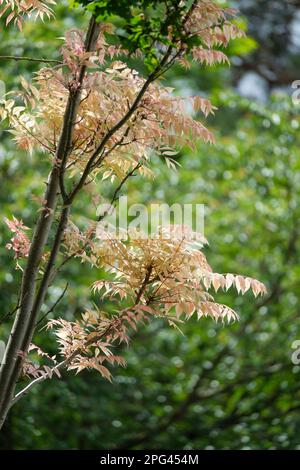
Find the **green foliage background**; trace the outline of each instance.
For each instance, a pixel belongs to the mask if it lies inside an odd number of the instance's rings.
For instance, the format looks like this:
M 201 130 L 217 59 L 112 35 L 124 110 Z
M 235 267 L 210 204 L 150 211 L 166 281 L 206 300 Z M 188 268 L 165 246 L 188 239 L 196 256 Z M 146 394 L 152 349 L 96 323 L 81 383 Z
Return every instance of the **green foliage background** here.
M 63 379 L 44 382 L 15 406 L 0 437 L 0 449 L 246 449 L 299 449 L 300 367 L 291 363 L 292 343 L 299 338 L 300 256 L 299 236 L 300 166 L 299 108 L 293 104 L 287 90 L 272 92 L 266 103 L 250 102 L 236 94 L 231 87 L 239 68 L 225 69 L 220 67 L 204 71 L 196 65 L 189 73 L 175 67 L 166 78 L 182 94 L 207 94 L 220 109 L 209 125 L 215 130 L 217 146 L 200 145 L 196 154 L 183 150 L 179 157 L 181 167 L 177 173 L 170 172 L 159 159 L 153 162 L 157 178 L 152 182 L 135 177 L 128 186 L 130 202 L 202 203 L 206 206 L 205 235 L 211 241 L 206 253 L 215 271 L 241 273 L 259 278 L 269 286 L 269 296 L 255 301 L 251 294 L 241 297 L 229 292 L 217 297 L 240 312 L 241 322 L 231 326 L 216 325 L 211 320 L 191 321 L 184 328 L 185 337 L 157 322 L 136 334 L 130 348 L 125 351 L 128 368 L 115 370 L 113 384 L 107 383 L 97 373 L 67 374 Z M 49 164 L 45 155 L 37 154 L 31 157 L 15 149 L 8 133 L 2 128 L 0 135 L 0 197 L 1 217 L 14 215 L 30 226 L 34 223 L 38 205 L 31 197 L 42 193 Z M 58 58 L 60 39 L 66 29 L 85 26 L 88 18 L 77 10 L 69 11 L 63 1 L 59 4 L 56 21 L 43 24 L 26 23 L 23 35 L 11 28 L 1 31 L 0 54 L 8 54 Z M 89 286 L 100 274 L 75 261 L 65 269 L 42 309 L 46 312 L 69 281 L 70 291 L 54 313 L 71 319 L 92 302 Z M 21 272 L 15 271 L 11 253 L 4 249 L 10 235 L 1 221 L 0 247 L 0 337 L 6 338 L 11 319 L 7 314 L 16 304 L 16 286 Z M 26 62 L 0 61 L 0 80 L 4 80 L 8 90 L 19 86 L 19 75 L 30 79 L 37 66 Z M 232 45 L 230 50 L 234 63 L 251 58 L 251 52 L 260 56 L 263 46 L 257 37 Z M 50 352 L 55 352 L 55 343 L 41 330 L 34 341 Z M 84 194 L 76 206 L 77 218 L 88 215 Z M 90 216 L 95 217 L 95 207 L 89 207 Z

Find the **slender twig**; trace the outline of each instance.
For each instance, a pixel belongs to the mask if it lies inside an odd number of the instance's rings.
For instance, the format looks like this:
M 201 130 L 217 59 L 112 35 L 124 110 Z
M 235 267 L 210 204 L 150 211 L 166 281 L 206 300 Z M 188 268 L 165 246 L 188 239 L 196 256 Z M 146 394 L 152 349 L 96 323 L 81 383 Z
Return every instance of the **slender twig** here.
M 18 309 L 19 309 L 21 305 L 19 304 L 19 300 L 15 308 L 11 311 L 5 314 L 0 320 L 0 324 L 6 322 L 7 318 L 8 319 L 15 314 Z
M 150 264 L 147 269 L 145 277 L 143 282 L 140 288 L 137 293 L 136 302 L 136 304 L 138 304 L 149 282 L 153 268 L 152 264 Z
M 112 198 L 110 203 L 110 207 L 114 205 L 114 204 L 118 198 L 119 193 L 123 186 L 130 177 L 133 176 L 136 171 L 137 170 L 141 167 L 142 163 L 143 162 L 138 162 L 138 163 L 131 171 L 127 173 L 118 186 L 115 190 Z M 109 211 L 106 211 L 106 212 L 98 217 L 98 221 L 100 222 L 101 221 L 108 215 Z
M 40 319 L 35 325 L 36 327 L 41 324 L 46 317 L 51 313 L 52 313 L 63 298 L 68 288 L 69 283 L 67 283 L 62 293 L 61 294 L 52 306 Z
M 0 58 L 0 60 L 9 60 L 22 61 L 22 60 L 35 62 L 48 63 L 63 64 L 63 62 L 59 60 L 50 59 L 36 58 L 24 56 L 15 56 L 5 55 L 1 55 Z

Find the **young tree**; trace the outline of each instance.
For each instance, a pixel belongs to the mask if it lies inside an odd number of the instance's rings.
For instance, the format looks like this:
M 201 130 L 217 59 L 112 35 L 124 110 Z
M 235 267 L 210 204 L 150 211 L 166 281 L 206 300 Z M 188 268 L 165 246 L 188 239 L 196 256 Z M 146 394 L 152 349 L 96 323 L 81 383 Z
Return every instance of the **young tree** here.
M 211 0 L 177 1 L 136 0 L 129 3 L 123 0 L 74 2 L 83 6 L 91 15 L 86 35 L 77 29 L 66 33 L 61 60 L 39 70 L 36 75 L 34 85 L 22 79 L 22 90 L 2 101 L 1 117 L 8 122 L 18 146 L 31 153 L 36 147 L 48 154 L 50 169 L 46 191 L 40 202 L 39 214 L 30 238 L 29 228 L 15 218 L 5 221 L 14 235 L 7 247 L 13 251 L 18 266 L 23 271 L 16 314 L 2 363 L 0 381 L 0 427 L 4 422 L 10 407 L 38 383 L 59 373 L 62 368 L 81 370 L 87 368 L 97 369 L 105 378 L 110 379 L 110 372 L 106 365 L 125 363 L 122 357 L 112 353 L 111 345 L 129 341 L 129 329 L 136 329 L 138 324 L 152 318 L 165 318 L 173 327 L 196 312 L 198 317 L 209 316 L 216 320 L 234 320 L 238 315 L 227 306 L 216 303 L 209 290 L 234 286 L 243 293 L 251 289 L 255 295 L 266 292 L 260 281 L 238 275 L 214 273 L 200 249 L 206 241 L 202 234 L 197 235 L 183 227 L 159 228 L 155 236 L 147 239 L 128 232 L 126 241 L 107 236 L 101 239 L 96 236 L 97 220 L 91 221 L 87 229 L 82 231 L 71 221 L 70 214 L 82 190 L 91 184 L 100 185 L 102 180 L 109 178 L 112 184 L 118 178 L 111 202 L 112 207 L 117 201 L 121 189 L 129 178 L 138 173 L 145 176 L 151 173 L 150 161 L 153 154 L 160 154 L 172 165 L 172 158 L 177 148 L 186 145 L 194 148 L 197 140 L 213 143 L 214 137 L 203 124 L 188 114 L 185 100 L 174 96 L 171 89 L 164 86 L 158 81 L 176 61 L 187 68 L 191 59 L 207 66 L 229 60 L 221 49 L 233 38 L 239 38 L 243 34 L 231 18 L 236 12 L 221 7 Z M 58 362 L 31 343 L 48 289 L 61 269 L 74 258 L 105 269 L 110 277 L 94 282 L 93 291 L 112 302 L 113 314 L 98 308 L 85 311 L 81 319 L 71 322 L 63 318 L 51 320 L 47 325 L 56 329 L 62 360 Z M 26 15 L 52 18 L 54 0 L 1 1 L 2 13 L 6 15 L 6 24 L 13 22 L 21 29 Z M 187 101 L 206 116 L 215 110 L 209 101 L 198 96 Z M 48 364 L 36 370 L 27 355 L 33 348 L 44 357 Z M 128 65 L 133 58 L 141 58 L 149 73 L 144 77 Z M 15 394 L 16 383 L 21 373 L 31 377 L 31 382 Z M 107 216 L 108 210 L 99 216 L 98 221 Z

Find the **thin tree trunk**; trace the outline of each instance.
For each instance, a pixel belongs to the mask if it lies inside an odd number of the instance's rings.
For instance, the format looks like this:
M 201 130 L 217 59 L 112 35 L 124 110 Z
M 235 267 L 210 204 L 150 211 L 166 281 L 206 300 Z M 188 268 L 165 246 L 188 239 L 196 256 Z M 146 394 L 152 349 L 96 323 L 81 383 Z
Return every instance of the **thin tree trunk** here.
M 81 87 L 86 71 L 86 66 L 81 66 L 78 89 L 74 90 L 70 89 L 64 117 L 63 125 L 52 170 L 51 170 L 44 199 L 45 203 L 36 224 L 24 273 L 21 286 L 19 306 L 6 349 L 0 372 L 0 430 L 6 418 L 20 372 L 22 359 L 19 354 L 20 350 L 26 353 L 28 346 L 31 341 L 37 317 L 48 287 L 51 274 L 59 248 L 64 229 L 67 222 L 69 208 L 62 208 L 61 221 L 57 230 L 56 236 L 49 260 L 38 292 L 36 297 L 37 285 L 37 278 L 43 253 L 50 233 L 60 191 L 60 179 L 64 172 L 72 139 L 74 125 L 81 94 Z M 99 31 L 99 27 L 94 18 L 91 18 L 85 42 L 86 51 L 91 51 Z

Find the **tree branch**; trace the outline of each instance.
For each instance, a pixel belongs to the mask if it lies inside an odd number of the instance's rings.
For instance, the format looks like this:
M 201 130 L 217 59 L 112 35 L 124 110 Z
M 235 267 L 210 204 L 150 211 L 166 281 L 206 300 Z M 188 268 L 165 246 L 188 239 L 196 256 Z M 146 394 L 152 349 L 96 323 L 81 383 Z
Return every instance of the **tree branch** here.
M 45 63 L 56 63 L 54 64 L 62 65 L 63 63 L 63 61 L 56 60 L 52 59 L 34 58 L 25 56 L 15 56 L 5 55 L 1 55 L 0 58 L 0 60 L 4 60 L 27 61 Z
M 133 176 L 136 171 L 137 170 L 141 167 L 142 163 L 140 162 L 138 162 L 138 163 L 131 171 L 127 173 L 115 190 L 112 198 L 110 204 L 112 207 L 118 198 L 119 193 L 123 186 L 130 177 Z M 106 211 L 106 212 L 98 217 L 98 221 L 100 222 L 101 221 L 108 215 L 108 211 Z

